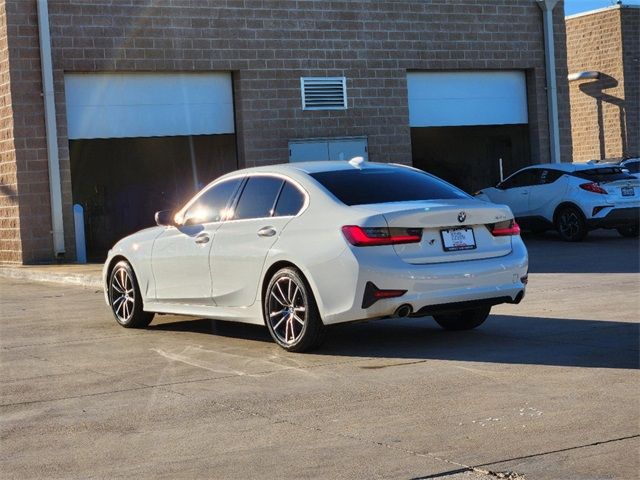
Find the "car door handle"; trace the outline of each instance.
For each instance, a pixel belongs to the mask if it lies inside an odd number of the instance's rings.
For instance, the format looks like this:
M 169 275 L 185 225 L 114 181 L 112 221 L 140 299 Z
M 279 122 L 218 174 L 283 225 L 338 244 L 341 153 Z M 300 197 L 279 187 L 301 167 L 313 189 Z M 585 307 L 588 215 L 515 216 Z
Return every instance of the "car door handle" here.
M 197 236 L 196 235 L 195 242 L 197 244 L 205 244 L 209 242 L 210 241 L 210 237 L 206 234 L 201 234 Z
M 261 228 L 258 232 L 257 231 L 258 236 L 265 237 L 271 237 L 275 235 L 276 231 L 274 227 L 269 226 Z

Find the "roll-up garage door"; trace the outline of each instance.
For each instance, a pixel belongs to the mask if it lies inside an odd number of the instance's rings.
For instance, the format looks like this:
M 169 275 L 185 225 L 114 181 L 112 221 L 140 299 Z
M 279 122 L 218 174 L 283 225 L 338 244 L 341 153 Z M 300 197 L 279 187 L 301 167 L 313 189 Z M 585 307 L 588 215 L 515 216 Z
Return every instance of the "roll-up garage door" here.
M 526 84 L 524 71 L 464 71 L 462 72 L 409 72 L 407 77 L 410 123 L 410 127 L 431 127 L 523 124 L 528 123 Z
M 223 134 L 234 133 L 234 119 L 231 75 L 227 72 L 209 72 L 205 73 L 107 73 L 65 74 L 65 85 L 69 139 L 85 139 Z

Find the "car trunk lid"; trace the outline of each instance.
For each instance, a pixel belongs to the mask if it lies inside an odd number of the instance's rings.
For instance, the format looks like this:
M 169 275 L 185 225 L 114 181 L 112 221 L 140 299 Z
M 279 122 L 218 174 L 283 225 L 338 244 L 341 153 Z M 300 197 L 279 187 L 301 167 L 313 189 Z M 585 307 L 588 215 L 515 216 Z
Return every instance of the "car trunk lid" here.
M 617 204 L 632 203 L 636 203 L 640 202 L 640 180 L 630 176 L 630 178 L 600 183 L 601 187 L 607 192 L 606 197 L 607 202 Z
M 369 206 L 385 217 L 389 228 L 422 229 L 422 237 L 419 243 L 393 245 L 397 255 L 407 263 L 417 264 L 442 263 L 504 256 L 511 252 L 511 236 L 495 236 L 490 232 L 495 224 L 513 219 L 513 215 L 507 206 L 487 203 L 471 199 L 465 200 L 454 199 L 450 200 L 417 202 L 402 202 Z

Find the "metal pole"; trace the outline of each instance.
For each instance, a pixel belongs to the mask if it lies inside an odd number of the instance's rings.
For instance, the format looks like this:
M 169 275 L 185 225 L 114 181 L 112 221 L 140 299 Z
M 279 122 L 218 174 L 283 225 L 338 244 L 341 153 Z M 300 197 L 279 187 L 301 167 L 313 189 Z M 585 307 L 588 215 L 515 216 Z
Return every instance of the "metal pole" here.
M 48 167 L 54 253 L 57 257 L 65 254 L 63 214 L 59 159 L 58 150 L 56 118 L 51 51 L 51 46 L 47 0 L 37 0 L 37 6 L 40 50 L 45 121 L 46 138 L 48 157 Z
M 557 86 L 555 60 L 554 34 L 553 23 L 553 10 L 559 0 L 538 0 L 538 6 L 542 9 L 543 19 L 545 50 L 546 70 L 548 109 L 548 114 L 550 145 L 551 163 L 560 163 L 559 127 L 558 114 Z
M 195 157 L 195 150 L 193 140 L 193 136 L 189 134 L 188 139 L 190 152 L 190 156 L 192 171 L 194 186 L 196 192 L 200 190 L 199 181 L 197 173 L 197 167 Z
M 84 212 L 83 207 L 79 204 L 75 204 L 73 207 L 75 234 L 76 256 L 77 262 L 82 264 L 87 263 L 85 234 L 84 223 Z

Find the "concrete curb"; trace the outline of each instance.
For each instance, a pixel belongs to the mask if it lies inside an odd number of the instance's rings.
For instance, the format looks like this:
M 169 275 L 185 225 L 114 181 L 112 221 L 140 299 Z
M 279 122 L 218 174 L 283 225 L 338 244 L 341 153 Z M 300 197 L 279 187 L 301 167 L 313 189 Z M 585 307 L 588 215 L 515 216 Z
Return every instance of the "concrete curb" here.
M 93 271 L 89 272 L 75 272 L 67 270 L 60 266 L 51 267 L 49 266 L 42 267 L 34 266 L 0 266 L 0 278 L 4 278 L 20 280 L 81 286 L 85 288 L 94 288 L 103 289 L 101 274 Z

